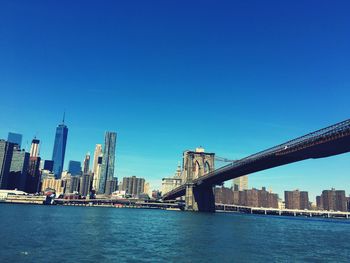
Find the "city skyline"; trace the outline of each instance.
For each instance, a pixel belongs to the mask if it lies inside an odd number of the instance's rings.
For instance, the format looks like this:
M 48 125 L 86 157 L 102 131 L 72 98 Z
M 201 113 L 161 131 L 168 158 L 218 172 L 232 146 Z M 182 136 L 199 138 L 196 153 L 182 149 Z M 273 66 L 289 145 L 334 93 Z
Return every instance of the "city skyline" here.
M 63 110 L 67 109 L 67 124 L 69 131 L 65 161 L 65 170 L 70 159 L 82 161 L 87 151 L 93 152 L 95 144 L 103 144 L 104 131 L 115 130 L 119 134 L 116 174 L 119 178 L 134 175 L 145 178 L 156 188 L 160 188 L 161 179 L 173 174 L 184 150 L 192 150 L 201 145 L 209 151 L 230 159 L 238 159 L 288 140 L 348 118 L 349 76 L 349 20 L 347 3 L 336 5 L 303 3 L 302 7 L 290 5 L 273 5 L 224 2 L 215 7 L 205 2 L 200 5 L 188 3 L 185 9 L 182 4 L 160 3 L 153 8 L 144 3 L 134 6 L 128 3 L 106 3 L 102 10 L 89 3 L 83 6 L 72 2 L 68 11 L 62 3 L 17 3 L 13 1 L 0 7 L 0 16 L 4 26 L 0 31 L 6 40 L 0 51 L 0 88 L 5 98 L 20 95 L 21 103 L 18 107 L 9 99 L 0 104 L 1 117 L 0 137 L 6 139 L 8 131 L 23 134 L 22 147 L 28 149 L 35 134 L 40 141 L 40 157 L 51 160 L 55 130 Z M 249 175 L 249 185 L 259 189 L 264 185 L 283 196 L 283 190 L 306 189 L 312 198 L 322 190 L 333 188 L 349 191 L 348 176 L 350 169 L 349 154 L 345 154 L 320 160 L 310 160 Z M 35 108 L 30 108 L 29 101 L 38 101 Z M 131 21 L 135 14 L 140 14 Z

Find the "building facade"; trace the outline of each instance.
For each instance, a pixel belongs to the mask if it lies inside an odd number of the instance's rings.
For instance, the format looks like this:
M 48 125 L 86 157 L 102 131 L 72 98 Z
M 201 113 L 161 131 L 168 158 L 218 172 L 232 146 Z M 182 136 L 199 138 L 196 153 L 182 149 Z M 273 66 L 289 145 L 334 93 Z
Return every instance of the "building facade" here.
M 68 169 L 68 173 L 69 173 L 74 176 L 80 176 L 82 172 L 81 162 L 77 161 L 70 160 L 72 161 L 69 161 Z
M 11 143 L 16 144 L 20 147 L 18 148 L 21 149 L 22 138 L 22 134 L 15 133 L 11 132 L 8 133 L 8 137 L 7 141 Z
M 53 174 L 54 172 L 56 178 L 61 178 L 62 171 L 63 171 L 66 146 L 68 133 L 68 129 L 66 125 L 64 123 L 64 118 L 62 123 L 61 125 L 60 123 L 56 129 L 56 133 L 55 137 L 54 146 L 52 157 L 53 162 Z
M 110 180 L 114 178 L 115 155 L 117 134 L 114 132 L 106 132 L 105 135 L 105 143 L 104 145 L 102 161 L 101 170 L 99 181 L 99 185 L 98 192 L 100 194 L 104 194 L 106 189 L 106 184 L 107 180 Z
M 22 191 L 25 191 L 26 181 L 30 155 L 26 152 L 15 147 L 12 157 L 9 175 L 8 185 L 8 189 L 16 189 L 16 188 Z
M 90 153 L 87 153 L 84 160 L 83 165 L 83 174 L 87 174 L 89 173 L 90 161 Z
M 344 212 L 348 210 L 347 203 L 347 199 L 345 195 L 345 191 L 343 190 L 336 190 L 333 188 L 330 190 L 323 190 L 321 196 L 320 196 L 316 198 L 317 204 L 317 208 L 321 210 L 336 211 L 344 211 Z
M 8 178 L 11 165 L 12 156 L 13 154 L 14 144 L 6 141 L 4 140 L 0 140 L 0 189 L 7 189 L 8 185 Z
M 138 178 L 135 176 L 131 176 L 133 177 L 124 177 L 123 179 L 122 188 L 121 190 L 125 191 L 125 192 L 133 197 L 137 197 L 142 193 L 144 193 L 144 189 L 145 179 L 143 178 Z
M 303 191 L 295 190 L 293 191 L 285 191 L 285 208 L 288 209 L 297 209 L 299 210 L 310 209 L 308 194 L 308 192 L 307 191 Z
M 243 176 L 233 179 L 233 190 L 236 191 L 241 191 L 248 190 L 248 175 L 244 175 L 246 176 Z

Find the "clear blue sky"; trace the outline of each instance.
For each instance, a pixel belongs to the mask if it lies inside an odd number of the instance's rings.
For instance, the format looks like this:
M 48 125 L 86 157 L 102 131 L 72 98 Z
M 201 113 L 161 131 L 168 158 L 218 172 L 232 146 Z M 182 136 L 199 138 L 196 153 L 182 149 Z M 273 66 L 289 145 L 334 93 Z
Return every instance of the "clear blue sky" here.
M 350 5 L 348 1 L 87 1 L 23 1 L 9 0 L 0 2 L 0 137 L 6 138 L 9 131 L 22 133 L 29 144 L 35 133 L 42 142 L 41 157 L 51 159 L 55 131 L 65 108 L 67 125 L 69 129 L 65 166 L 69 160 L 82 160 L 87 151 L 93 152 L 96 143 L 103 143 L 104 131 L 118 131 L 116 175 L 120 178 L 132 175 L 143 177 L 158 188 L 162 177 L 172 175 L 183 151 L 200 145 L 220 156 L 233 159 L 240 158 L 312 131 L 349 118 L 350 76 Z M 250 186 L 257 187 L 266 186 L 281 194 L 284 189 L 291 190 L 297 188 L 310 191 L 311 197 L 332 186 L 350 193 L 349 178 L 350 169 L 349 154 L 321 160 L 310 160 L 250 175 Z

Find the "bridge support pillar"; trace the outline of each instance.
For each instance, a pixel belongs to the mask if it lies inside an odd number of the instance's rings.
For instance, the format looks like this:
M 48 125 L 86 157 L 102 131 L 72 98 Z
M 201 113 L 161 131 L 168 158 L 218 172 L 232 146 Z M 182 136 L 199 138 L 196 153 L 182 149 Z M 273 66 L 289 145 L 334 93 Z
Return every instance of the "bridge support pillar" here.
M 190 211 L 211 212 L 215 212 L 215 198 L 212 186 L 204 186 L 206 187 L 200 186 L 194 187 L 193 184 L 189 184 L 186 186 L 185 205 L 185 210 Z

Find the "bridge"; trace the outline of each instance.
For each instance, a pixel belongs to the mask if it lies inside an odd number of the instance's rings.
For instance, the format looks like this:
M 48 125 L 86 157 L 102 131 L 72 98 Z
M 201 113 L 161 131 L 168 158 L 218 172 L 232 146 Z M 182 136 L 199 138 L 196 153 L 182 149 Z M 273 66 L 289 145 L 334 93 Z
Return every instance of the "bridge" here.
M 206 159 L 212 160 L 214 154 L 210 153 L 197 152 L 185 152 L 184 159 L 184 170 L 185 174 L 182 185 L 167 193 L 163 196 L 163 200 L 172 200 L 185 195 L 186 210 L 211 212 L 215 212 L 215 199 L 213 191 L 213 187 L 226 181 L 232 179 L 245 175 L 288 164 L 308 159 L 322 158 L 345 153 L 350 151 L 350 119 L 344 121 L 297 138 L 233 162 L 221 168 L 215 170 Z M 201 169 L 200 160 L 204 160 L 202 166 L 205 168 Z

